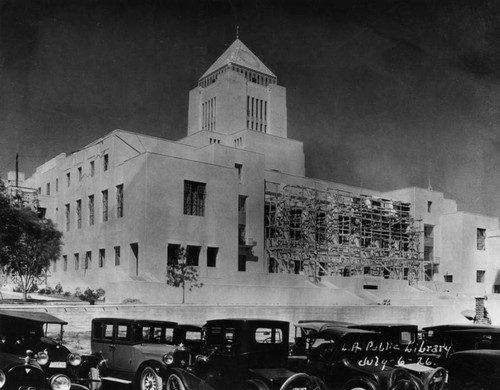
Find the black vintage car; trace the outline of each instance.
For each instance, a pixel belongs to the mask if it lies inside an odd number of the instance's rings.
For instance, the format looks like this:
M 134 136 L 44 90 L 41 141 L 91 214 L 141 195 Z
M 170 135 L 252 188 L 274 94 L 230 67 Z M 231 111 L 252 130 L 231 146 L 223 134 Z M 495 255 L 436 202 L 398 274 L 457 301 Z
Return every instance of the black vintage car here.
M 189 366 L 192 362 L 192 357 L 198 352 L 201 345 L 202 331 L 201 326 L 180 324 L 170 321 L 148 320 L 141 320 L 122 318 L 97 318 L 92 320 L 91 349 L 94 356 L 105 363 L 100 366 L 100 375 L 103 380 L 124 384 L 135 384 L 142 390 L 163 388 L 163 372 L 166 366 Z
M 296 373 L 286 369 L 289 349 L 289 322 L 261 319 L 219 319 L 208 321 L 204 327 L 204 340 L 200 352 L 193 364 L 184 368 L 170 368 L 166 370 L 165 375 L 167 379 L 166 386 L 167 390 L 279 390 L 325 390 L 324 383 L 317 378 L 303 373 Z
M 305 371 L 310 374 L 321 378 L 329 388 L 337 390 L 394 390 L 398 389 L 413 390 L 440 390 L 445 386 L 447 373 L 443 368 L 434 369 L 413 363 L 400 367 L 396 367 L 395 356 L 401 353 L 398 339 L 387 338 L 381 333 L 375 331 L 345 327 L 327 327 L 319 331 L 308 335 L 308 348 L 305 366 Z
M 453 353 L 448 360 L 447 365 L 449 372 L 449 390 L 498 390 L 500 387 L 500 351 L 496 350 L 470 350 Z
M 419 348 L 419 352 L 422 356 L 426 355 L 428 360 L 432 361 L 434 365 L 440 365 L 445 366 L 449 356 L 455 352 L 468 350 L 483 349 L 500 350 L 500 327 L 485 325 L 460 324 L 458 325 L 441 325 L 423 328 L 424 334 L 424 339 L 423 348 Z
M 81 356 L 70 351 L 62 342 L 63 332 L 63 327 L 67 322 L 44 312 L 38 312 L 11 310 L 0 310 L 0 352 L 12 355 L 25 360 L 27 364 L 34 364 L 43 371 L 46 378 L 59 378 L 55 383 L 64 382 L 64 386 L 68 385 L 66 378 L 70 379 L 69 385 L 77 383 L 92 389 L 99 389 L 101 380 L 93 375 L 97 363 L 91 356 Z

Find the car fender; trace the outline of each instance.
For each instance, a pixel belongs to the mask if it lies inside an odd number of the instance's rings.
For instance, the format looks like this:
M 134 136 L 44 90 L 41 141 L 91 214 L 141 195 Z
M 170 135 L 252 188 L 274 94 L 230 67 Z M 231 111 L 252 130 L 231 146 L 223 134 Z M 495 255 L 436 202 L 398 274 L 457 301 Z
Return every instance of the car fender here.
M 137 382 L 140 378 L 140 376 L 145 367 L 149 367 L 153 368 L 158 375 L 162 377 L 164 377 L 165 366 L 160 362 L 157 360 L 150 359 L 152 360 L 146 360 L 141 363 L 138 368 L 135 374 L 134 381 L 135 382 Z
M 214 388 L 206 383 L 207 382 L 194 375 L 190 372 L 181 368 L 171 368 L 166 371 L 166 378 L 172 374 L 175 374 L 180 377 L 184 384 L 187 390 L 188 389 L 210 390 L 214 390 Z

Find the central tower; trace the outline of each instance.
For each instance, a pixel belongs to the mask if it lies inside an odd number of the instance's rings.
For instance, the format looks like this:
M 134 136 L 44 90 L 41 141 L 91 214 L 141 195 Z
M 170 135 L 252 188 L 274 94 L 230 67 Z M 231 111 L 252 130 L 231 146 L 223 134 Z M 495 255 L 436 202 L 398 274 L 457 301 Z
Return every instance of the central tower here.
M 227 135 L 233 134 L 242 130 L 251 130 L 276 136 L 286 138 L 287 132 L 286 89 L 277 85 L 277 78 L 274 73 L 261 62 L 240 40 L 236 39 L 230 46 L 201 77 L 198 82 L 198 86 L 190 91 L 189 100 L 188 125 L 188 136 L 201 131 L 207 131 Z

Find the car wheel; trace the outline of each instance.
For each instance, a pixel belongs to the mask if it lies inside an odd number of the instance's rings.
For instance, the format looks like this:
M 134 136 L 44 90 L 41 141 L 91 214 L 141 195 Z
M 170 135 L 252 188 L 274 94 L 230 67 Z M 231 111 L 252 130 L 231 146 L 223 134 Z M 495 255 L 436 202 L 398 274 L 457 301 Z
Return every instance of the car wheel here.
M 389 376 L 388 381 L 388 386 L 389 388 L 398 381 L 400 380 L 404 380 L 411 381 L 412 377 L 410 373 L 406 370 L 402 368 L 394 368 L 396 369 L 392 370 Z
M 341 388 L 341 390 L 379 390 L 377 384 L 371 379 L 367 378 L 363 378 L 359 377 L 361 378 L 354 378 L 347 381 Z
M 89 375 L 88 373 L 89 379 L 89 390 L 100 390 L 102 386 L 102 383 L 100 377 L 100 372 L 98 367 L 91 367 L 89 370 Z
M 424 383 L 426 389 L 429 390 L 442 390 L 444 387 L 446 383 L 447 379 L 447 372 L 444 368 L 440 367 L 434 369 L 430 375 L 425 378 Z
M 388 389 L 391 390 L 423 390 L 425 389 L 420 389 L 419 387 L 413 380 L 409 379 L 399 379 Z
M 304 388 L 308 390 L 325 390 L 326 387 L 322 380 L 316 377 L 308 375 L 304 373 L 297 373 L 288 378 L 283 384 L 280 388 L 280 390 L 290 390 L 296 388 Z
M 178 375 L 174 374 L 172 374 L 168 377 L 166 385 L 166 390 L 186 390 L 186 389 L 181 379 Z
M 269 390 L 269 388 L 262 380 L 256 379 L 246 380 L 245 382 L 240 389 L 241 390 Z
M 140 390 L 163 390 L 163 382 L 161 377 L 157 374 L 153 368 L 148 366 L 149 367 L 145 367 L 141 373 L 140 382 Z

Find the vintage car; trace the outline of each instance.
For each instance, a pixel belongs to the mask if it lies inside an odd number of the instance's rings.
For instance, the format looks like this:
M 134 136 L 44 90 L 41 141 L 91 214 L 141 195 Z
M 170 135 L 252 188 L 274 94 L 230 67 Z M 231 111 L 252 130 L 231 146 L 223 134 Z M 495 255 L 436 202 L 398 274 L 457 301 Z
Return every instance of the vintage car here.
M 470 350 L 453 353 L 447 361 L 447 366 L 449 373 L 449 390 L 498 390 L 500 387 L 500 351 L 496 350 Z
M 500 350 L 500 327 L 485 325 L 459 324 L 461 325 L 441 325 L 423 328 L 424 334 L 424 341 L 423 348 L 419 348 L 419 355 L 428 357 L 426 359 L 432 361 L 434 366 L 439 365 L 446 366 L 446 361 L 452 353 L 466 350 L 483 349 Z
M 261 319 L 219 319 L 208 321 L 204 327 L 204 338 L 200 353 L 193 364 L 187 367 L 178 367 L 166 369 L 166 390 L 224 390 L 228 389 L 237 390 L 325 390 L 324 385 L 321 380 L 303 373 L 296 373 L 286 369 L 289 349 L 289 323 L 284 321 Z
M 121 318 L 96 318 L 92 320 L 91 339 L 91 347 L 92 353 L 97 359 L 105 362 L 100 368 L 101 379 L 124 384 L 133 383 L 143 389 L 161 389 L 163 385 L 162 373 L 165 367 L 172 366 L 189 366 L 192 362 L 192 356 L 199 351 L 202 335 L 202 326 L 190 325 L 180 325 L 175 322 L 167 321 L 140 320 Z
M 346 390 L 383 390 L 387 389 L 426 390 L 440 390 L 445 386 L 447 374 L 443 368 L 432 369 L 415 363 L 397 367 L 394 362 L 395 353 L 399 353 L 400 345 L 387 339 L 379 332 L 368 330 L 345 327 L 328 327 L 307 336 L 312 340 L 307 343 L 310 347 L 307 356 L 305 372 L 318 377 L 324 381 L 328 388 Z
M 71 383 L 80 384 L 94 390 L 100 388 L 100 381 L 96 373 L 96 366 L 100 363 L 90 356 L 82 356 L 76 353 L 72 353 L 63 343 L 63 327 L 67 322 L 47 313 L 15 310 L 0 310 L 0 352 L 14 355 L 31 362 L 36 362 L 44 372 L 46 378 L 58 377 L 61 382 L 70 377 Z

